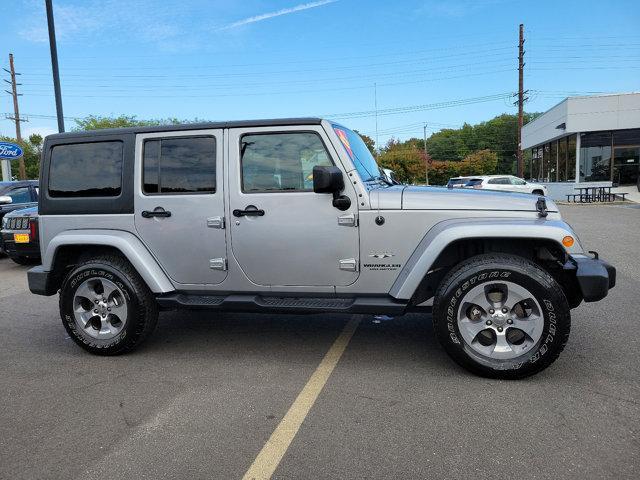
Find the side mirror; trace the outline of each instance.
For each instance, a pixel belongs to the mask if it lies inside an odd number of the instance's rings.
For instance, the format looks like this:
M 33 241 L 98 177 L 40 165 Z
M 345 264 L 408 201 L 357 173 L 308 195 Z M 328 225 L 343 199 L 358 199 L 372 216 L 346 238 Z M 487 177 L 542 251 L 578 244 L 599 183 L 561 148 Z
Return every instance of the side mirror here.
M 0 205 L 5 205 L 13 203 L 13 201 L 11 197 L 7 196 L 0 196 Z
M 344 184 L 342 172 L 338 167 L 332 166 L 316 166 L 313 167 L 313 188 L 315 193 L 333 193 L 338 192 L 344 188 Z
M 342 171 L 338 167 L 332 166 L 313 166 L 313 188 L 315 193 L 333 193 L 333 206 L 342 211 L 349 209 L 351 205 L 350 199 L 345 195 L 338 194 L 344 187 L 344 183 Z

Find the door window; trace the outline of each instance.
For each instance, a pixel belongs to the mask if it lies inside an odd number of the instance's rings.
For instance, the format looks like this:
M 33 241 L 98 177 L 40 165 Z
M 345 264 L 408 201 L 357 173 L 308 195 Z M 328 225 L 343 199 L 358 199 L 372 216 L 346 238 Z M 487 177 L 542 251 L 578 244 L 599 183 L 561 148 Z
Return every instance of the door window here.
M 27 203 L 31 202 L 31 197 L 29 187 L 23 187 L 21 188 L 17 188 L 12 190 L 7 193 L 7 197 L 8 196 L 12 198 L 12 203 L 14 204 Z
M 144 143 L 143 166 L 143 193 L 148 194 L 174 194 L 215 193 L 216 189 L 216 142 L 214 137 L 169 137 L 165 138 L 148 140 Z
M 526 182 L 522 179 L 515 177 L 513 177 L 509 180 L 511 180 L 511 184 L 517 186 L 522 186 L 526 185 Z
M 318 134 L 309 132 L 297 132 L 293 133 L 251 134 L 243 136 L 240 141 L 242 184 L 242 191 L 246 193 L 294 191 L 313 191 L 313 167 L 317 165 L 324 166 L 332 166 L 331 161 L 324 145 Z

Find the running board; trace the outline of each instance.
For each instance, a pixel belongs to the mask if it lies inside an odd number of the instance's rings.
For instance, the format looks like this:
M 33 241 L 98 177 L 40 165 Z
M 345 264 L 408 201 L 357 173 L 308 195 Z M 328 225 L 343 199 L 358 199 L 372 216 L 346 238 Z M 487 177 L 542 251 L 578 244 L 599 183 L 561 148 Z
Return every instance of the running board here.
M 202 295 L 177 292 L 158 296 L 157 300 L 161 309 L 170 310 L 175 309 L 212 310 L 246 312 L 314 313 L 343 313 L 404 314 L 408 303 L 396 300 L 389 296 L 379 297 L 292 297 L 238 294 L 222 295 Z

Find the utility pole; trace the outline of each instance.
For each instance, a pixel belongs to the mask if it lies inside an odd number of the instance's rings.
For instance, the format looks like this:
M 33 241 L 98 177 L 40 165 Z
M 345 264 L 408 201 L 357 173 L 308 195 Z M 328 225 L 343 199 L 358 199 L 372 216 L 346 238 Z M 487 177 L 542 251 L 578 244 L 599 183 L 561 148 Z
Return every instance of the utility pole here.
M 15 121 L 16 137 L 18 143 L 22 142 L 20 121 L 25 121 L 20 119 L 18 100 L 18 96 L 22 95 L 17 93 L 17 86 L 21 84 L 16 83 L 16 75 L 21 75 L 15 72 L 13 54 L 9 53 L 9 60 L 10 70 L 3 69 L 10 74 L 11 81 L 5 80 L 5 82 L 10 83 L 12 88 L 12 91 L 4 90 L 13 96 L 14 116 L 8 118 Z M 26 180 L 26 173 L 24 159 L 22 155 L 19 159 L 19 176 L 20 180 Z
M 427 128 L 427 123 L 424 124 L 423 133 L 424 146 L 425 168 L 425 175 L 426 185 L 429 185 L 429 168 L 428 157 L 426 140 L 427 138 L 426 132 Z
M 49 38 L 51 56 L 53 79 L 58 127 L 59 132 L 61 133 L 65 131 L 64 122 L 59 74 L 56 39 L 55 34 L 55 27 L 53 13 L 52 0 L 45 0 L 48 26 Z
M 519 52 L 518 61 L 519 82 L 518 97 L 518 121 L 517 144 L 517 176 L 521 178 L 524 176 L 524 167 L 522 147 L 523 110 L 524 96 L 523 75 L 524 65 L 524 24 L 519 24 L 519 43 L 518 48 Z

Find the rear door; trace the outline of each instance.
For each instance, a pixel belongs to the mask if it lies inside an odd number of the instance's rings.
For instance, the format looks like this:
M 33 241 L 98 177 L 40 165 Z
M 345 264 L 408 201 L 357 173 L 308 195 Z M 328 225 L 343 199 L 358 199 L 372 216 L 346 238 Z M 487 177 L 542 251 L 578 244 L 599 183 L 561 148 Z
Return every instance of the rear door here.
M 343 212 L 333 206 L 331 194 L 314 194 L 312 171 L 315 165 L 333 165 L 337 156 L 320 125 L 305 127 L 266 127 L 229 130 L 229 208 L 233 216 L 230 223 L 231 244 L 233 255 L 247 277 L 256 284 L 268 286 L 342 286 L 354 283 L 359 275 L 359 239 L 357 223 L 357 198 L 352 183 L 345 178 L 345 194 L 351 198 L 351 207 Z
M 180 284 L 219 284 L 226 278 L 227 272 L 224 211 L 223 170 L 223 130 L 203 130 L 198 131 L 144 134 L 137 137 L 136 148 L 135 226 L 142 240 L 172 280 Z

